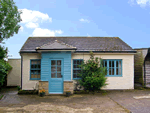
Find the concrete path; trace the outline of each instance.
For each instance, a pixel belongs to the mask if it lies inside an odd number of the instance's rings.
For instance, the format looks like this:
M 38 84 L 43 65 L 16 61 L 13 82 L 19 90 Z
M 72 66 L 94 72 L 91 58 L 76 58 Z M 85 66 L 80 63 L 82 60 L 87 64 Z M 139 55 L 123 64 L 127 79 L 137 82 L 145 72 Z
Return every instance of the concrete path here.
M 150 91 L 150 90 L 136 90 L 132 91 L 110 91 L 108 94 L 109 97 L 113 100 L 117 102 L 117 103 L 131 111 L 133 113 L 150 113 L 150 98 L 147 98 L 148 95 L 149 97 Z M 144 97 L 146 98 L 142 98 L 136 99 L 133 97 Z

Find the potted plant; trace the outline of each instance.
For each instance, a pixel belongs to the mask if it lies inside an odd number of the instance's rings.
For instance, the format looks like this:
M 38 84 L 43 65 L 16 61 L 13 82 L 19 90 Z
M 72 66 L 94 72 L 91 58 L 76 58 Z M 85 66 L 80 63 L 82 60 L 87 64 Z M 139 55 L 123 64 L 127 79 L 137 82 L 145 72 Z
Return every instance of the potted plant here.
M 39 90 L 40 95 L 42 98 L 45 94 L 45 89 L 41 89 L 43 90 Z
M 66 91 L 66 97 L 69 97 L 71 95 L 71 91 Z

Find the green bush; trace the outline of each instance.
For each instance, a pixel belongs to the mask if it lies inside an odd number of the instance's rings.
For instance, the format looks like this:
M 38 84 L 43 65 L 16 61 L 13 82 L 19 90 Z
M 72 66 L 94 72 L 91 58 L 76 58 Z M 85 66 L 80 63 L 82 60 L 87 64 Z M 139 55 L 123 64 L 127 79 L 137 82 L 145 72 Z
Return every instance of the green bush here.
M 90 91 L 95 92 L 96 90 L 100 90 L 102 87 L 108 85 L 106 84 L 106 80 L 107 78 L 105 77 L 106 73 L 107 72 L 105 66 L 104 68 L 102 64 L 103 60 L 100 58 L 94 58 L 93 53 L 94 52 L 90 52 L 90 56 L 91 56 L 89 60 L 85 62 L 83 60 L 83 62 L 79 67 L 81 68 L 81 72 L 82 73 L 78 74 L 81 79 L 79 80 L 79 84 L 84 87 L 85 92 L 86 90 L 90 90 L 88 91 L 92 92 Z
M 38 91 L 36 90 L 20 90 L 19 89 L 18 94 L 28 94 L 26 95 L 31 94 L 38 94 Z
M 21 89 L 20 86 L 17 86 L 18 91 Z

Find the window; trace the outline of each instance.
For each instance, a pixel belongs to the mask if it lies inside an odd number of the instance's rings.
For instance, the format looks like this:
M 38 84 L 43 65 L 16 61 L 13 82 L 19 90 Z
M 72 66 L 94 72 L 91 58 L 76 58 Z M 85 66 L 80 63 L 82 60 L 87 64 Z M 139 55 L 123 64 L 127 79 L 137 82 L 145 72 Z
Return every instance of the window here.
M 81 67 L 78 66 L 81 65 L 81 64 L 83 60 L 84 59 L 74 59 L 73 62 L 73 79 L 79 79 L 78 74 L 79 73 L 81 72 Z
M 30 60 L 30 80 L 40 80 L 41 76 L 40 78 L 41 72 L 41 60 L 39 59 L 33 59 L 35 60 Z
M 122 76 L 122 60 L 121 59 L 119 60 L 103 60 L 103 66 L 107 68 L 107 75 L 105 76 L 113 76 L 111 77 L 116 76 L 114 77 L 118 76 Z

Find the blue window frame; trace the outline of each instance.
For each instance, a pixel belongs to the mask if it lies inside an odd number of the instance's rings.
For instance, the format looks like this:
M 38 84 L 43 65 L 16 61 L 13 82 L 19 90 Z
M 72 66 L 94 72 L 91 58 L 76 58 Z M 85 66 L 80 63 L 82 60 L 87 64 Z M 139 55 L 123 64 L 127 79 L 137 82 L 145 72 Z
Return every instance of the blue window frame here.
M 103 66 L 106 67 L 107 71 L 107 75 L 105 76 L 112 77 L 121 77 L 122 75 L 122 60 L 120 59 L 114 59 L 116 60 L 112 59 L 103 59 Z
M 30 80 L 40 80 L 41 78 L 41 60 L 39 59 L 31 59 L 30 62 Z
M 81 71 L 81 67 L 80 69 L 79 64 L 80 66 L 83 60 L 84 59 L 73 59 L 73 79 L 75 80 L 76 79 L 80 79 L 78 75 L 78 73 L 82 72 Z

